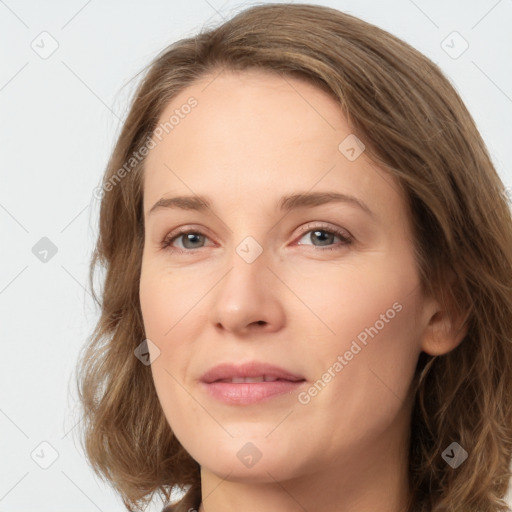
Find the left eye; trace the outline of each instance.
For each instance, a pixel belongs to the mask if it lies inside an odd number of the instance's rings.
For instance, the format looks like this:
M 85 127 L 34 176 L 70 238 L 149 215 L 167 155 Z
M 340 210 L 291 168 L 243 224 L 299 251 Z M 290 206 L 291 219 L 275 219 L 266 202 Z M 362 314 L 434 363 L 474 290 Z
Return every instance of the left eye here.
M 315 246 L 319 247 L 328 246 L 334 243 L 333 239 L 337 238 L 341 239 L 342 245 L 351 244 L 351 239 L 343 233 L 341 231 L 324 229 L 322 228 L 317 228 L 308 231 L 302 236 L 300 240 L 302 240 L 307 237 L 310 241 L 315 242 L 316 240 L 320 244 Z M 299 241 L 298 244 L 301 245 L 309 245 Z

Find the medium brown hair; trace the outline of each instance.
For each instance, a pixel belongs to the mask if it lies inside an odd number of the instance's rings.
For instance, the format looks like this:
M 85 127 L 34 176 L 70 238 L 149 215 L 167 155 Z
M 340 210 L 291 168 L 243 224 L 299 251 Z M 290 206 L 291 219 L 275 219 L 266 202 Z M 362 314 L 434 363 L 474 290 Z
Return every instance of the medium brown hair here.
M 413 385 L 414 394 L 409 455 L 410 511 L 509 511 L 503 499 L 511 478 L 512 429 L 512 219 L 504 188 L 473 120 L 456 91 L 436 65 L 412 47 L 382 29 L 334 9 L 306 4 L 268 4 L 251 7 L 222 24 L 170 45 L 151 62 L 137 90 L 103 178 L 98 238 L 90 265 L 90 286 L 102 314 L 79 360 L 79 396 L 83 410 L 82 443 L 94 470 L 113 485 L 129 509 L 141 509 L 156 493 L 168 500 L 173 486 L 189 491 L 175 510 L 196 506 L 200 497 L 200 466 L 183 448 L 169 427 L 156 393 L 150 368 L 134 357 L 134 350 L 145 338 L 139 299 L 139 282 L 144 239 L 143 192 L 144 159 L 132 159 L 152 135 L 164 109 L 175 96 L 202 76 L 215 76 L 223 70 L 261 69 L 282 76 L 306 79 L 335 97 L 352 130 L 366 145 L 365 154 L 376 164 L 395 176 L 406 193 L 414 233 L 414 246 L 423 292 L 450 306 L 452 312 L 465 320 L 467 334 L 456 348 L 441 357 L 420 353 Z M 445 462 L 441 453 L 454 441 L 468 452 L 467 460 L 455 469 Z M 105 270 L 101 296 L 94 294 L 93 278 L 97 266 Z M 130 160 L 131 166 L 119 180 L 119 171 Z

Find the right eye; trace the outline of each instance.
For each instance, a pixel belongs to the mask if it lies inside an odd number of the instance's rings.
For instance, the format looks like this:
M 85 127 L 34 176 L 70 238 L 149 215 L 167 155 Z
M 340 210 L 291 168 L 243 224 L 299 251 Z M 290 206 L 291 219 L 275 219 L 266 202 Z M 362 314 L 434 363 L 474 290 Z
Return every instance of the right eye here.
M 190 230 L 183 229 L 171 233 L 165 237 L 161 244 L 161 248 L 173 251 L 176 249 L 180 252 L 190 252 L 196 249 L 204 247 L 204 245 L 198 245 L 207 238 L 206 235 L 196 230 Z M 181 240 L 182 244 L 181 247 L 176 247 L 172 244 L 177 240 Z

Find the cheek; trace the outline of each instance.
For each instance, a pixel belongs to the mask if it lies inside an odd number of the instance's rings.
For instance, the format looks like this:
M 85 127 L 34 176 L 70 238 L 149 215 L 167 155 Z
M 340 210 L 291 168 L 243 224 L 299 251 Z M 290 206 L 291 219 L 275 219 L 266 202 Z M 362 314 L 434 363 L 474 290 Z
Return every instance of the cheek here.
M 169 271 L 149 265 L 142 269 L 139 291 L 141 309 L 146 336 L 157 348 L 159 357 L 152 358 L 153 362 L 151 368 L 158 395 L 166 413 L 174 409 L 174 405 L 180 394 L 180 383 L 185 382 L 188 377 L 187 370 L 194 353 L 194 346 L 199 336 L 197 330 L 206 320 L 197 304 L 205 291 L 196 286 L 191 286 L 189 279 L 179 279 Z
M 357 400 L 353 401 L 348 399 L 347 403 L 359 411 L 354 418 L 364 410 L 369 415 L 391 419 L 407 398 L 420 350 L 420 327 L 417 323 L 417 307 L 419 298 L 417 294 L 411 294 L 407 288 L 373 296 L 364 302 L 356 301 L 346 313 L 347 322 L 338 322 L 337 350 L 329 352 L 329 368 L 342 355 L 342 367 L 336 380 L 337 392 L 343 394 L 348 388 Z
M 346 267 L 322 276 L 315 276 L 305 285 L 298 286 L 294 290 L 316 315 L 307 314 L 302 321 L 305 329 L 316 333 L 311 361 L 316 360 L 316 377 L 334 384 L 325 385 L 331 389 L 321 392 L 326 400 L 336 402 L 349 390 L 366 403 L 370 414 L 371 407 L 389 404 L 389 400 L 406 397 L 420 351 L 421 325 L 417 323 L 421 299 L 418 278 L 414 261 L 404 256 L 400 258 L 374 258 L 369 265 Z M 367 407 L 361 402 L 357 403 L 347 399 L 354 407 Z M 325 374 L 330 371 L 335 377 Z M 323 389 L 321 381 L 318 387 Z
M 284 272 L 285 281 L 293 292 L 289 297 L 289 305 L 296 304 L 298 315 L 296 319 L 302 326 L 303 330 L 317 336 L 319 344 L 327 350 L 340 350 L 345 346 L 349 347 L 352 339 L 377 323 L 377 331 L 389 332 L 391 323 L 399 325 L 404 317 L 409 315 L 396 311 L 415 298 L 416 293 L 417 279 L 414 262 L 404 258 L 397 260 L 383 252 L 379 254 L 371 254 L 366 257 L 356 254 L 352 260 L 347 257 L 341 264 L 323 265 L 296 266 Z
M 166 414 L 170 405 L 173 410 L 175 378 L 180 374 L 179 368 L 184 364 L 183 357 L 186 357 L 186 353 L 183 349 L 185 345 L 179 340 L 187 340 L 187 336 L 178 336 L 185 322 L 179 320 L 184 314 L 179 297 L 174 288 L 169 286 L 169 279 L 149 269 L 143 269 L 141 276 L 139 291 L 140 302 L 146 338 L 150 340 L 149 348 L 152 360 L 151 369 L 158 396 Z
M 401 290 L 395 287 L 386 293 L 370 294 L 363 299 L 355 297 L 336 318 L 332 317 L 332 327 L 337 334 L 315 340 L 315 349 L 310 352 L 311 366 L 317 369 L 307 392 L 299 397 L 299 401 L 317 426 L 331 441 L 333 446 L 364 446 L 382 437 L 383 433 L 401 417 L 405 406 L 419 353 L 418 330 L 416 323 L 416 296 L 408 292 L 405 287 Z
M 195 286 L 190 281 L 182 278 L 178 279 L 172 272 L 166 269 L 162 269 L 155 265 L 148 264 L 142 271 L 139 288 L 139 293 L 142 315 L 147 337 L 162 341 L 172 338 L 175 330 L 182 329 L 189 319 L 187 315 L 193 310 L 195 305 L 204 293 L 201 287 Z
M 146 335 L 150 337 L 149 335 L 155 320 L 154 309 L 159 307 L 159 302 L 156 298 L 158 291 L 156 280 L 154 278 L 154 272 L 149 264 L 148 266 L 146 257 L 143 255 L 139 285 L 139 299 Z
M 185 332 L 183 328 L 186 324 L 185 307 L 183 299 L 170 282 L 170 277 L 147 268 L 142 271 L 139 290 L 140 302 L 146 336 L 153 344 L 149 344 L 152 360 L 151 371 L 158 398 L 168 423 L 175 434 L 180 439 L 186 435 L 186 429 L 182 425 L 182 411 L 194 406 L 187 398 L 179 384 L 184 380 L 183 373 L 190 355 L 190 348 L 186 341 L 190 339 L 190 333 Z

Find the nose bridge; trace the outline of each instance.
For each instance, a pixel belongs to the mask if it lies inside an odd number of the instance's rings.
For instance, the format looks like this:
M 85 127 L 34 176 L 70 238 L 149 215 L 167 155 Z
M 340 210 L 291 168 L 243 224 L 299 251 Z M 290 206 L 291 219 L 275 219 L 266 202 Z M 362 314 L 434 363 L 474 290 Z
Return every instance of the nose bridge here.
M 263 247 L 253 236 L 246 236 L 234 248 L 227 262 L 230 268 L 230 270 L 221 284 L 225 297 L 237 308 L 243 307 L 245 301 L 255 304 L 264 294 L 264 285 L 268 280 L 269 271 L 267 267 L 269 255 L 263 248 Z
M 257 275 L 261 278 L 270 271 L 265 266 L 270 263 L 270 255 L 269 239 L 272 233 L 262 220 L 261 212 L 258 214 L 258 207 L 254 208 L 254 203 L 253 208 L 245 207 L 241 207 L 237 210 L 238 214 L 236 220 L 231 226 L 232 253 L 228 257 L 230 266 L 232 269 L 231 273 L 239 274 L 239 278 L 251 280 Z
M 219 282 L 214 299 L 212 318 L 214 324 L 232 332 L 240 331 L 252 324 L 265 324 L 268 329 L 276 328 L 281 322 L 283 310 L 278 298 L 279 292 L 274 282 L 270 284 L 270 280 L 275 279 L 268 268 L 270 253 L 251 235 L 246 235 L 234 248 L 227 260 L 230 269 Z

